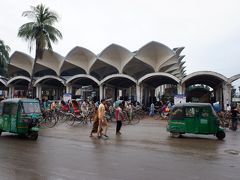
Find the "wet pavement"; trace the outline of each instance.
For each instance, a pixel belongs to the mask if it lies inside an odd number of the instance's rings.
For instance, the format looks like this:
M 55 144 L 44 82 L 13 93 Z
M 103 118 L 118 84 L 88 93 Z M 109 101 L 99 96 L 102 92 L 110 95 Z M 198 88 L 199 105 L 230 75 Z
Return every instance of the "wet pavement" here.
M 111 124 L 108 134 L 111 137 L 107 140 L 94 138 L 90 138 L 89 133 L 91 129 L 91 125 L 78 125 L 74 127 L 70 127 L 62 124 L 50 129 L 42 129 L 38 140 L 34 141 L 23 139 L 15 135 L 4 132 L 0 138 L 0 180 L 67 180 L 141 180 L 155 180 L 159 179 L 170 180 L 198 180 L 202 179 L 217 180 L 223 180 L 240 179 L 240 131 L 234 132 L 226 129 L 226 137 L 224 141 L 220 141 L 215 137 L 211 135 L 185 135 L 181 138 L 171 138 L 166 130 L 166 122 L 152 119 L 146 119 L 135 125 L 122 126 L 122 136 L 115 136 L 115 125 Z

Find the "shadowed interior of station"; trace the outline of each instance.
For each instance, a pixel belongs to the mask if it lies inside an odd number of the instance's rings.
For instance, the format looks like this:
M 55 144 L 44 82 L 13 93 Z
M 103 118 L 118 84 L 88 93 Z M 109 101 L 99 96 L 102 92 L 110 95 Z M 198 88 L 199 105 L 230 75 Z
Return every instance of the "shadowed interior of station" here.
M 186 90 L 187 88 L 186 95 L 187 101 L 189 102 L 193 101 L 194 98 L 200 100 L 200 102 L 207 102 L 209 103 L 217 101 L 221 101 L 221 96 L 223 95 L 217 95 L 219 87 L 224 82 L 222 78 L 221 80 L 219 77 L 211 75 L 199 75 L 191 78 L 186 81 L 185 82 Z M 193 85 L 206 85 L 213 89 L 213 91 L 208 90 L 203 88 L 196 88 L 194 89 L 188 88 Z
M 37 77 L 42 77 L 46 75 L 51 75 L 55 76 L 56 74 L 57 73 L 49 68 L 45 69 L 47 68 L 44 69 L 39 69 L 35 71 L 34 76 Z
M 79 67 L 76 67 L 72 66 L 74 67 L 67 68 L 62 71 L 61 76 L 73 76 L 79 74 L 86 74 L 85 70 Z
M 88 78 L 82 77 L 81 78 L 77 78 L 73 80 L 70 82 L 73 87 L 77 87 L 88 86 L 90 85 L 96 88 L 97 88 L 99 87 L 97 83 L 94 81 Z
M 202 84 L 207 85 L 214 89 L 217 86 L 223 82 L 223 80 L 215 76 L 207 75 L 197 75 L 199 76 L 195 76 L 191 78 L 186 81 L 185 82 L 186 87 L 190 86 L 191 85 L 198 84 Z
M 131 58 L 133 59 L 129 62 L 128 63 L 123 70 L 123 73 L 128 74 L 130 76 L 135 77 L 133 78 L 138 79 L 149 73 L 153 73 L 154 71 L 153 67 L 152 67 L 149 65 L 141 61 L 136 58 Z
M 12 80 L 11 85 L 13 85 L 15 89 L 27 89 L 29 83 L 30 82 L 24 79 L 17 79 L 13 81 Z
M 136 84 L 132 81 L 126 78 L 122 77 L 114 77 L 116 78 L 112 78 L 106 81 L 105 84 L 112 86 L 114 86 L 120 88 L 128 88 Z
M 0 80 L 0 90 L 6 90 L 7 88 Z
M 91 75 L 99 80 L 100 80 L 111 74 L 115 74 L 119 73 L 117 69 L 116 67 L 115 69 L 115 67 L 104 62 L 99 60 L 97 60 L 91 68 L 90 71 L 90 75 Z
M 197 99 L 201 99 L 201 102 L 204 102 L 209 103 L 211 101 L 210 97 L 212 92 L 204 88 L 193 88 L 195 89 L 188 90 L 186 91 L 186 95 L 187 99 L 186 100 L 187 102 L 191 102 L 194 97 L 199 98 Z M 205 97 L 207 96 L 208 98 L 207 99 L 205 98 L 206 99 L 201 98 L 205 96 Z
M 8 75 L 9 77 L 16 76 L 16 74 L 23 76 L 30 77 L 29 73 L 26 71 L 22 69 L 20 69 L 17 67 L 10 64 L 8 66 Z
M 45 96 L 49 96 L 49 99 L 52 100 L 54 96 L 58 97 L 59 98 L 63 96 L 63 91 L 65 88 L 65 87 L 59 80 L 50 78 L 45 78 L 47 79 L 44 79 L 37 84 L 41 86 L 41 90 L 40 90 L 44 97 Z
M 150 77 L 142 81 L 144 82 L 141 82 L 149 86 L 156 88 L 161 85 L 168 84 L 177 85 L 178 83 L 176 81 L 169 77 L 163 76 L 154 76 Z

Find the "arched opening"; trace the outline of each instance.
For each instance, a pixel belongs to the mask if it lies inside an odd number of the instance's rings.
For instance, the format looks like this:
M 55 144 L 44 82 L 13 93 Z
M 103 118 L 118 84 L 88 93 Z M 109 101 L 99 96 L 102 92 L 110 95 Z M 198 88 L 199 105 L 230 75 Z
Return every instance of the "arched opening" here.
M 5 99 L 3 98 L 7 97 L 7 86 L 6 88 L 7 83 L 6 79 L 0 77 L 0 100 Z
M 48 76 L 37 80 L 34 85 L 36 88 L 36 96 L 39 98 L 43 98 L 49 100 L 58 100 L 62 99 L 63 95 L 65 92 L 65 88 L 63 80 L 59 79 L 61 78 Z
M 219 102 L 221 108 L 224 107 L 224 103 L 228 103 L 223 101 L 230 101 L 227 96 L 229 95 L 223 90 L 228 88 L 226 86 L 228 79 L 222 75 L 215 72 L 207 71 L 205 71 L 201 72 L 196 72 L 191 74 L 187 76 L 182 80 L 182 84 L 184 85 L 186 98 L 188 102 L 205 102 L 212 103 Z M 198 92 L 193 90 L 197 88 L 200 89 L 201 87 L 201 91 Z
M 13 78 L 8 81 L 7 86 L 9 87 L 9 91 L 10 95 L 9 97 L 18 98 L 23 98 L 27 97 L 27 93 L 28 87 L 30 80 L 30 78 L 22 76 L 18 76 Z
M 240 73 L 239 76 L 237 78 L 233 79 L 232 84 L 231 90 L 232 106 L 234 106 L 238 108 L 239 110 L 240 108 Z
M 69 81 L 67 81 L 67 84 L 71 86 L 72 90 L 72 98 L 77 99 L 75 98 L 86 99 L 92 100 L 94 101 L 99 100 L 99 86 L 97 80 L 92 79 L 89 77 L 81 75 L 83 76 L 78 75 L 80 76 L 78 77 L 76 77 Z
M 137 81 L 133 78 L 127 75 L 123 74 L 119 74 L 117 75 L 111 75 L 105 78 L 100 82 L 103 86 L 103 97 L 107 99 L 111 99 L 114 101 L 118 99 L 127 100 L 136 101 L 137 96 L 136 93 L 136 87 Z
M 147 106 L 148 106 L 152 103 L 156 104 L 154 105 L 159 105 L 161 100 L 162 103 L 172 102 L 173 104 L 174 97 L 178 92 L 178 85 L 180 81 L 179 79 L 170 74 L 166 73 L 152 73 L 142 77 L 139 81 L 140 86 L 141 84 L 141 95 L 142 103 Z

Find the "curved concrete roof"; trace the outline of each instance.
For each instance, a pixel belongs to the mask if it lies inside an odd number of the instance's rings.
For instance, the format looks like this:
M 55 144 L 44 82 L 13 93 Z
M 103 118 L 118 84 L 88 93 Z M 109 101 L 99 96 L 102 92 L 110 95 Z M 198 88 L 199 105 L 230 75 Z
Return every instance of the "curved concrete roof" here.
M 57 75 L 60 75 L 60 71 L 63 63 L 64 61 L 64 57 L 59 54 L 55 52 L 51 52 L 47 50 L 44 50 L 43 57 L 42 59 L 38 59 L 36 63 L 35 70 L 34 74 L 35 73 L 36 73 L 41 69 L 42 71 L 42 68 L 39 68 L 42 66 L 46 67 L 47 70 L 48 68 L 53 70 Z M 42 65 L 39 67 L 38 65 Z
M 90 75 L 91 75 L 98 79 L 99 80 L 103 79 L 104 78 L 109 75 L 114 74 L 118 74 L 119 72 L 117 68 L 115 66 L 98 59 L 97 59 L 91 67 L 90 70 Z
M 136 84 L 137 84 L 137 80 L 130 76 L 125 74 L 112 74 L 114 75 L 110 75 L 106 77 L 102 80 L 101 79 L 100 84 L 102 84 L 110 79 L 119 77 L 128 79 L 135 83 Z
M 8 87 L 10 83 L 11 84 L 13 81 L 18 80 L 25 80 L 29 82 L 32 80 L 28 77 L 24 76 L 18 76 L 14 77 L 8 80 L 7 85 Z
M 133 77 L 136 79 L 138 79 L 145 75 L 149 73 L 151 73 L 155 72 L 154 68 L 148 64 L 147 64 L 140 60 L 134 57 L 135 58 L 133 58 L 127 63 L 122 71 L 123 73 Z
M 96 83 L 96 84 L 100 85 L 100 81 L 93 77 L 93 76 L 85 74 L 78 74 L 80 75 L 76 75 L 69 78 L 66 82 L 66 84 L 67 84 L 76 79 L 81 78 L 86 78 L 90 79 Z
M 116 67 L 121 74 L 125 65 L 133 58 L 134 54 L 127 49 L 119 45 L 115 44 L 112 44 L 106 48 L 98 55 L 98 59 L 102 60 L 104 62 L 112 65 Z
M 185 47 L 177 47 L 179 48 L 174 48 L 173 51 L 175 52 L 177 56 L 180 56 L 181 53 Z
M 153 41 L 149 43 L 140 48 L 136 53 L 135 57 L 144 62 L 148 64 L 154 68 L 156 72 L 158 71 L 162 63 L 165 62 L 171 58 L 175 56 L 175 52 L 165 45 L 162 44 L 158 42 Z
M 152 41 L 143 46 L 138 50 L 134 52 L 130 52 L 128 49 L 116 44 L 112 44 L 107 47 L 98 55 L 85 48 L 77 46 L 68 53 L 65 58 L 55 52 L 44 51 L 43 60 L 38 59 L 36 64 L 35 75 L 36 76 L 44 78 L 49 77 L 55 77 L 60 76 L 74 80 L 74 78 L 84 78 L 79 80 L 76 80 L 76 82 L 84 81 L 88 79 L 93 81 L 97 84 L 107 81 L 116 83 L 114 76 L 115 77 L 120 77 L 129 79 L 128 82 L 132 81 L 128 77 L 132 77 L 134 80 L 143 81 L 143 78 L 150 77 L 155 73 L 165 73 L 178 78 L 171 82 L 181 79 L 183 83 L 188 81 L 188 83 L 196 77 L 202 78 L 202 82 L 207 77 L 208 83 L 213 84 L 212 78 L 216 80 L 216 83 L 224 81 L 232 82 L 233 81 L 240 78 L 240 75 L 236 75 L 228 79 L 224 76 L 218 73 L 211 71 L 199 71 L 186 76 L 185 73 L 186 72 L 183 59 L 185 56 L 180 54 L 185 47 L 180 47 L 171 49 L 165 45 L 158 42 Z M 34 59 L 30 56 L 24 53 L 16 51 L 13 54 L 10 59 L 10 63 L 8 69 L 11 76 L 26 77 L 31 75 Z M 151 81 L 145 81 L 149 84 Z M 168 78 L 173 79 L 170 75 Z M 69 83 L 71 80 L 67 80 Z
M 32 72 L 33 65 L 34 59 L 30 56 L 22 52 L 16 51 L 11 55 L 10 60 L 10 66 L 14 66 L 15 68 L 14 72 L 15 70 L 16 72 L 18 68 L 19 69 L 26 71 L 29 75 L 30 76 Z M 12 71 L 11 73 L 13 73 Z
M 50 75 L 49 75 L 42 77 L 36 80 L 34 84 L 34 87 L 39 83 L 44 80 L 47 79 L 55 79 L 62 83 L 64 85 L 65 85 L 65 81 L 62 79 L 58 77 Z
M 177 83 L 180 83 L 180 79 L 179 79 L 171 74 L 162 72 L 157 72 L 153 73 L 150 73 L 144 76 L 138 80 L 138 84 L 140 84 L 145 80 L 151 77 L 158 76 L 162 76 L 167 77 L 173 80 Z
M 198 71 L 193 73 L 192 73 L 188 75 L 184 78 L 182 79 L 182 83 L 183 83 L 191 78 L 201 75 L 208 75 L 213 76 L 217 78 L 222 80 L 223 81 L 227 82 L 228 80 L 228 78 L 221 74 L 213 71 Z
M 81 68 L 85 70 L 87 74 L 89 74 L 90 68 L 94 63 L 97 59 L 97 57 L 94 53 L 87 49 L 82 47 L 77 46 L 70 51 L 65 58 L 64 62 L 61 68 L 61 72 L 68 69 L 65 67 L 66 63 L 67 62 L 71 64 Z
M 235 75 L 229 78 L 229 82 L 231 83 L 239 79 L 240 79 L 240 74 L 236 74 L 238 75 Z
M 7 84 L 7 81 L 5 80 L 0 78 L 0 83 L 2 83 L 6 88 Z
M 218 85 L 223 82 L 228 82 L 228 78 L 227 78 L 223 75 L 219 73 L 211 71 L 199 71 L 190 74 L 183 78 L 181 82 L 183 84 L 184 82 L 186 86 L 189 86 L 195 84 L 204 84 L 209 86 L 213 88 L 214 88 Z

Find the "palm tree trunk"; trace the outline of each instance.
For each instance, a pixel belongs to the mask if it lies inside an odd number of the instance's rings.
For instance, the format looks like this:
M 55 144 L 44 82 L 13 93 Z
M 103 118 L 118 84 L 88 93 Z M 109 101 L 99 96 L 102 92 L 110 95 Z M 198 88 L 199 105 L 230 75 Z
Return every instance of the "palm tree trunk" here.
M 35 57 L 33 65 L 32 70 L 30 77 L 30 81 L 28 85 L 27 93 L 27 97 L 29 98 L 33 98 L 33 82 L 34 78 L 33 80 L 34 76 L 34 74 L 35 70 L 34 72 L 35 68 L 37 59 L 37 57 Z

